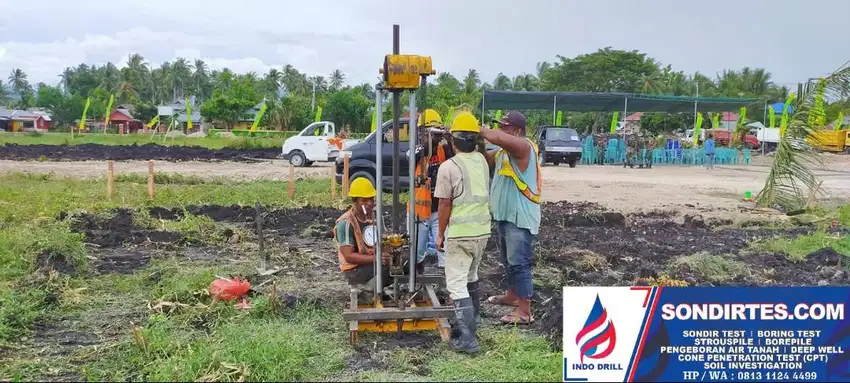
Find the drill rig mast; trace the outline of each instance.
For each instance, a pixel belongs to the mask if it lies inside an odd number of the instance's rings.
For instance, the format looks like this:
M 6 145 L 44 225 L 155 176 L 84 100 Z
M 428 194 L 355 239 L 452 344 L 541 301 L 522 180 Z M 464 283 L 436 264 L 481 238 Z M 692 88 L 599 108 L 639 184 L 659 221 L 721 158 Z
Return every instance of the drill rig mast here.
M 376 228 L 379 240 L 375 248 L 375 292 L 373 301 L 363 305 L 358 302 L 356 292 L 352 289 L 350 309 L 343 312 L 343 318 L 348 321 L 352 344 L 357 342 L 359 330 L 372 332 L 438 330 L 444 342 L 449 339 L 450 329 L 447 319 L 454 315 L 453 309 L 442 307 L 435 293 L 435 285 L 443 279 L 440 275 L 416 275 L 417 220 L 413 211 L 409 214 L 406 233 L 402 232 L 399 220 L 400 196 L 399 183 L 400 151 L 399 144 L 400 96 L 403 91 L 410 92 L 408 135 L 410 142 L 408 154 L 409 176 L 408 185 L 411 211 L 415 204 L 415 182 L 417 127 L 416 98 L 414 93 L 428 76 L 436 73 L 432 68 L 430 56 L 399 55 L 399 25 L 393 25 L 393 54 L 385 56 L 382 70 L 382 83 L 376 88 L 376 172 Z M 385 91 L 393 94 L 392 155 L 392 186 L 391 227 L 386 231 L 384 223 L 383 200 L 383 130 L 382 111 L 383 95 Z M 388 271 L 393 283 L 392 296 L 384 300 L 382 254 L 385 250 L 390 252 Z M 409 270 L 405 273 L 404 262 L 408 262 Z M 405 258 L 405 247 L 409 252 Z

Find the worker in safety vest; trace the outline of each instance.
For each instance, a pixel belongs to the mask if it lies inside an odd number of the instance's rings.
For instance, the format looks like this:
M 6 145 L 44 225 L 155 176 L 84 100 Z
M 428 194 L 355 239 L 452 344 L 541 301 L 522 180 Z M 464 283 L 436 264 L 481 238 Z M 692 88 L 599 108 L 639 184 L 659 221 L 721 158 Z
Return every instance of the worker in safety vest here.
M 540 203 L 542 183 L 538 151 L 538 147 L 526 137 L 526 118 L 521 112 L 511 111 L 500 120 L 494 121 L 501 126 L 497 131 L 482 126 L 481 134 L 486 140 L 501 148 L 487 153 L 488 163 L 494 172 L 490 193 L 493 218 L 496 223 L 500 258 L 506 269 L 506 277 L 510 287 L 504 295 L 490 297 L 487 302 L 516 308 L 513 312 L 501 318 L 504 323 L 529 324 L 533 322 L 530 304 L 533 293 L 532 285 L 533 243 L 537 238 L 540 222 Z
M 334 233 L 334 241 L 337 248 L 340 267 L 348 282 L 353 287 L 360 287 L 363 292 L 370 293 L 375 291 L 375 246 L 377 242 L 377 231 L 374 225 L 374 211 L 376 191 L 371 182 L 363 177 L 358 177 L 350 185 L 348 196 L 352 198 L 353 205 L 336 222 Z M 390 283 L 389 268 L 385 266 L 382 270 L 382 284 L 387 287 Z M 388 264 L 389 251 L 382 252 L 383 264 Z
M 414 197 L 415 201 L 414 212 L 418 222 L 417 251 L 417 269 L 421 274 L 424 269 L 423 261 L 428 254 L 436 256 L 438 267 L 442 269 L 445 265 L 445 253 L 436 247 L 436 240 L 438 224 L 437 215 L 439 201 L 433 194 L 436 184 L 437 172 L 441 164 L 453 156 L 454 152 L 449 144 L 444 141 L 444 130 L 441 116 L 434 109 L 426 109 L 419 117 L 417 125 L 421 144 L 417 146 L 415 153 L 416 160 Z M 410 207 L 408 202 L 408 213 L 410 213 Z
M 465 112 L 458 115 L 453 121 L 450 128 L 452 145 L 456 155 L 442 164 L 439 168 L 434 196 L 439 198 L 439 228 L 437 240 L 437 248 L 445 248 L 446 254 L 445 274 L 446 278 L 446 287 L 453 301 L 456 315 L 456 328 L 458 336 L 452 339 L 451 346 L 456 350 L 469 353 L 477 353 L 479 349 L 476 337 L 477 321 L 480 316 L 480 291 L 478 285 L 478 270 L 491 230 L 491 219 L 489 205 L 489 167 L 485 156 L 478 152 L 480 127 L 477 119 L 470 113 Z

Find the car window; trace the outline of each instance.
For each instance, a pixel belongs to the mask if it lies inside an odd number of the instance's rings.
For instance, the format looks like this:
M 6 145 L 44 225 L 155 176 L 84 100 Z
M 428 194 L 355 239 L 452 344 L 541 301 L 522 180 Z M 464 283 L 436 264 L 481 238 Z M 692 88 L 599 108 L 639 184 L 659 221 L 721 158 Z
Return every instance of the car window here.
M 550 140 L 555 140 L 578 141 L 579 139 L 578 134 L 574 130 L 570 129 L 547 129 L 545 135 L 545 139 Z
M 399 134 L 400 138 L 399 142 L 408 142 L 409 140 L 408 128 L 408 124 L 404 123 L 399 126 Z M 394 141 L 393 138 L 393 133 L 391 125 L 384 134 L 384 142 L 390 143 Z
M 325 128 L 324 124 L 312 124 L 303 130 L 301 134 L 303 136 L 323 136 L 325 132 Z

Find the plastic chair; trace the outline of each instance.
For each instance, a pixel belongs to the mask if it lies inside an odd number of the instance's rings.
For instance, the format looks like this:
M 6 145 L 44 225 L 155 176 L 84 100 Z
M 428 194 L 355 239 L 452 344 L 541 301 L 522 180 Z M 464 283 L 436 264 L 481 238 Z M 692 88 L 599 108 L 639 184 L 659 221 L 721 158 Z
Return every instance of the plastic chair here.
M 744 149 L 743 150 L 743 164 L 748 165 L 750 164 L 751 160 L 751 150 L 746 148 Z
M 663 149 L 658 148 L 654 148 L 652 151 L 652 160 L 653 164 L 661 164 L 665 163 L 664 157 L 664 153 Z

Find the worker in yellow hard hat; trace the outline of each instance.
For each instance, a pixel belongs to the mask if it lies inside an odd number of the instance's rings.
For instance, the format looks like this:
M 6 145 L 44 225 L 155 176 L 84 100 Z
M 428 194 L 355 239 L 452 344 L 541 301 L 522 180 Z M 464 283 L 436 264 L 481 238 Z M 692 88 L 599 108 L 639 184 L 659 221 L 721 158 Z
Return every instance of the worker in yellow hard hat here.
M 489 205 L 489 167 L 485 156 L 478 151 L 480 126 L 478 120 L 470 113 L 464 112 L 457 115 L 450 125 L 451 141 L 455 156 L 442 164 L 439 168 L 434 196 L 439 198 L 438 217 L 439 222 L 437 247 L 446 249 L 446 264 L 445 268 L 446 286 L 455 307 L 457 336 L 451 340 L 451 347 L 456 350 L 469 353 L 477 353 L 479 348 L 476 336 L 478 321 L 480 317 L 480 292 L 478 284 L 478 270 L 491 230 L 491 221 Z
M 374 226 L 374 210 L 376 191 L 371 181 L 363 177 L 358 177 L 351 182 L 348 195 L 352 200 L 352 205 L 336 222 L 334 233 L 334 241 L 337 248 L 340 267 L 348 282 L 353 287 L 357 287 L 363 292 L 367 294 L 375 291 L 375 247 L 378 242 L 376 226 Z M 390 281 L 388 268 L 382 268 L 384 277 L 382 279 L 384 286 L 388 286 Z M 382 252 L 383 263 L 387 265 L 389 252 Z M 370 301 L 368 297 L 360 297 L 365 301 Z
M 418 227 L 417 246 L 417 271 L 420 273 L 424 272 L 424 261 L 428 255 L 436 257 L 438 268 L 444 268 L 445 262 L 445 253 L 437 248 L 436 244 L 438 200 L 433 197 L 438 167 L 454 155 L 451 145 L 446 141 L 447 132 L 443 126 L 443 121 L 439 113 L 432 109 L 427 109 L 418 115 L 417 130 L 419 134 L 418 144 L 415 153 L 416 166 L 414 180 L 415 205 L 413 209 Z M 411 211 L 410 205 L 408 206 L 408 215 Z
M 541 190 L 543 185 L 537 144 L 526 137 L 527 120 L 525 115 L 517 111 L 511 111 L 497 121 L 500 127 L 497 131 L 485 127 L 481 128 L 481 136 L 500 149 L 487 153 L 487 160 L 494 173 L 491 188 L 493 220 L 495 220 L 501 260 L 507 273 L 506 278 L 510 287 L 503 295 L 491 296 L 487 302 L 515 308 L 513 312 L 501 318 L 502 322 L 513 324 L 531 324 L 534 320 L 530 307 L 533 294 L 532 274 L 533 258 L 533 246 L 539 231 L 541 216 L 540 204 Z

